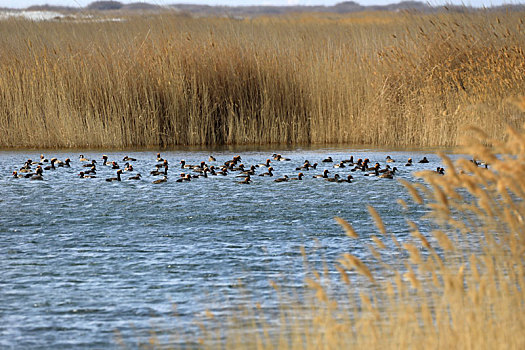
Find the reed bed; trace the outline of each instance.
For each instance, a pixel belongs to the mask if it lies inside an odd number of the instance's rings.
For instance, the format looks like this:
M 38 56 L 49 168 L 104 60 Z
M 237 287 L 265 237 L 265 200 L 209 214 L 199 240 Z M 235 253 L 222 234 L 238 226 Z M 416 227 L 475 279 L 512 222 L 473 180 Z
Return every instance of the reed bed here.
M 318 270 L 307 264 L 309 276 L 305 281 L 305 293 L 291 293 L 274 284 L 281 306 L 279 314 L 268 312 L 258 304 L 239 309 L 226 325 L 222 317 L 218 323 L 211 309 L 205 317 L 213 326 L 204 329 L 199 348 L 252 349 L 402 349 L 521 349 L 525 347 L 525 263 L 525 202 L 525 134 L 508 127 L 507 142 L 499 141 L 478 130 L 470 130 L 477 136 L 461 149 L 462 153 L 490 163 L 489 167 L 475 165 L 470 159 L 463 158 L 454 162 L 442 155 L 447 170 L 444 176 L 431 171 L 419 172 L 424 183 L 404 183 L 413 198 L 413 203 L 399 202 L 406 210 L 423 205 L 429 210 L 425 218 L 433 223 L 429 226 L 407 220 L 407 229 L 412 236 L 400 242 L 373 208 L 369 207 L 371 218 L 376 222 L 377 232 L 358 232 L 343 218 L 335 218 L 351 241 L 370 241 L 368 254 L 359 258 L 350 251 L 342 255 L 335 266 L 326 266 Z M 145 347 L 162 347 L 158 337 L 153 336 Z M 344 294 L 334 292 L 334 283 L 343 286 Z M 330 270 L 338 276 L 335 282 Z
M 500 13 L 480 10 L 462 13 L 419 14 L 401 13 L 362 13 L 343 16 L 318 14 L 246 19 L 210 18 L 192 18 L 184 15 L 164 14 L 125 17 L 123 21 L 75 21 L 33 22 L 20 19 L 0 21 L 0 103 L 0 147 L 60 148 L 69 147 L 83 148 L 166 147 L 179 145 L 306 144 L 336 143 L 393 146 L 456 146 L 463 133 L 461 127 L 466 124 L 479 125 L 493 137 L 503 138 L 506 125 L 521 126 L 520 114 L 508 100 L 525 94 L 523 12 Z

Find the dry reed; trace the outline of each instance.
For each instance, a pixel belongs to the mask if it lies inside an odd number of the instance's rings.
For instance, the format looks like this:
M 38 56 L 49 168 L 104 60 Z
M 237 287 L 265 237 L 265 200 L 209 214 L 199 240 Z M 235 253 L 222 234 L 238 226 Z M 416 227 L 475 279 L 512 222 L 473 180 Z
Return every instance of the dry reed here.
M 348 143 L 386 145 L 455 146 L 463 134 L 462 126 L 468 123 L 482 127 L 493 137 L 503 138 L 505 124 L 521 126 L 519 111 L 521 96 L 525 95 L 523 12 L 500 13 L 480 11 L 434 14 L 370 13 L 331 16 L 315 14 L 248 19 L 196 18 L 170 14 L 129 17 L 120 22 L 33 22 L 13 18 L 0 24 L 0 79 L 0 147 L 58 148 L 63 147 L 167 147 L 177 145 Z

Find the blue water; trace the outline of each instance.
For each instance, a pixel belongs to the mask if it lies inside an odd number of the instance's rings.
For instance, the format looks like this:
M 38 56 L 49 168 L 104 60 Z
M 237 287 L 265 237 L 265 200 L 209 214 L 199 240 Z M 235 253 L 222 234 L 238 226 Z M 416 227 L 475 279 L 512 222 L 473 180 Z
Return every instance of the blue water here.
M 75 152 L 47 152 L 46 157 L 71 158 L 73 167 L 44 172 L 44 182 L 12 178 L 12 171 L 20 168 L 26 159 L 39 159 L 40 152 L 0 152 L 0 348 L 118 348 L 116 331 L 126 345 L 135 346 L 157 323 L 177 327 L 189 340 L 196 336 L 195 317 L 209 309 L 220 317 L 242 302 L 243 297 L 237 286 L 241 284 L 268 310 L 277 306 L 270 280 L 292 287 L 302 287 L 305 272 L 300 247 L 305 246 L 314 264 L 325 260 L 329 266 L 344 252 L 350 252 L 366 261 L 370 257 L 367 249 L 370 235 L 378 234 L 365 206 L 374 205 L 391 231 L 402 241 L 408 238 L 404 215 L 418 218 L 424 210 L 413 206 L 407 215 L 396 202 L 397 198 L 409 199 L 401 184 L 394 180 L 365 177 L 362 172 L 353 173 L 354 183 L 332 183 L 311 177 L 326 168 L 344 177 L 351 168 L 333 169 L 333 163 L 319 162 L 329 154 L 335 160 L 365 158 L 384 163 L 386 152 L 363 149 L 332 149 L 280 151 L 292 161 L 273 163 L 275 177 L 253 176 L 251 185 L 237 184 L 236 174 L 197 179 L 186 183 L 174 182 L 181 171 L 179 162 L 182 158 L 192 165 L 208 160 L 209 151 L 172 151 L 161 154 L 170 162 L 168 181 L 162 184 L 151 184 L 157 178 L 149 175 L 155 164 L 155 152 L 106 152 L 110 160 L 116 160 L 122 167 L 125 154 L 138 159 L 133 164 L 136 171 L 123 173 L 123 182 L 106 182 L 105 178 L 115 176 L 115 171 L 102 165 L 101 152 L 86 152 L 85 156 L 98 162 L 97 179 L 81 179 L 76 175 L 84 169 Z M 398 178 L 414 180 L 412 171 L 437 168 L 441 161 L 433 153 L 405 152 L 390 152 L 399 170 Z M 264 162 L 274 152 L 262 151 L 214 151 L 217 162 L 207 162 L 218 166 L 239 153 L 245 165 Z M 292 176 L 305 159 L 319 163 L 318 170 L 305 171 L 304 181 L 274 183 L 274 179 L 285 174 Z M 362 237 L 350 241 L 333 219 L 336 215 L 350 221 Z M 125 180 L 138 171 L 144 178 L 137 182 Z M 403 166 L 410 156 L 416 161 L 413 167 Z M 424 154 L 429 158 L 430 164 L 417 164 Z

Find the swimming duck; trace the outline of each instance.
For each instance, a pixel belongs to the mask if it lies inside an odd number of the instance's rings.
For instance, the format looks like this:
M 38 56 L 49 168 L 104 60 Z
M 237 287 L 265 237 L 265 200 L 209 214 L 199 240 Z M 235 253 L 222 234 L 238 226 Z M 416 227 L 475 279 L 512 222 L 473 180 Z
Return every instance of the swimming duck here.
M 301 171 L 299 174 L 298 172 L 298 176 L 293 178 L 290 178 L 290 180 L 303 180 L 301 179 L 305 176 L 304 175 Z
M 164 168 L 164 171 L 162 171 L 158 170 L 160 168 L 156 168 L 158 169 L 156 170 L 151 171 L 150 174 L 154 176 L 165 175 L 167 176 L 168 171 L 168 167 L 167 164 Z
M 389 163 L 395 162 L 396 161 L 389 156 L 386 157 L 386 162 Z
M 84 173 L 87 174 L 96 174 L 96 168 L 97 167 L 93 166 L 88 170 L 85 170 Z
M 393 167 L 391 171 L 388 171 L 379 175 L 379 178 L 382 178 L 393 179 L 396 171 L 398 170 L 397 167 Z
M 283 177 L 275 179 L 274 182 L 285 182 L 289 181 L 289 177 L 287 175 L 283 175 Z
M 267 159 L 265 163 L 255 165 L 258 167 L 268 167 L 266 168 L 270 167 L 270 164 L 271 160 L 269 159 Z
M 128 156 L 126 155 L 123 159 L 122 161 L 136 161 L 136 159 Z
M 162 158 L 160 153 L 157 153 L 156 158 L 157 161 L 160 162 L 164 161 L 164 159 Z
M 228 167 L 229 168 L 231 168 L 239 162 L 241 161 L 241 156 L 237 155 L 238 156 L 234 156 L 233 159 L 225 162 L 224 165 Z
M 351 158 L 349 159 L 341 161 L 344 163 L 348 163 L 348 165 L 354 165 L 354 159 L 353 155 L 349 157 Z
M 242 180 L 243 181 L 239 181 L 236 183 L 241 184 L 250 184 L 251 182 L 251 178 L 249 175 Z
M 329 182 L 338 182 L 340 177 L 339 174 L 336 173 L 333 178 L 326 178 L 325 180 Z
M 211 155 L 210 155 L 208 159 L 209 162 L 215 162 L 216 160 L 216 158 Z
M 333 162 L 332 157 L 330 156 L 322 160 L 322 162 Z
M 138 173 L 137 174 L 128 178 L 128 180 L 141 180 L 141 175 L 142 174 Z
M 43 170 L 41 166 L 39 165 L 36 170 L 35 174 L 30 177 L 30 180 L 43 180 Z
M 88 161 L 89 161 L 88 159 L 83 156 L 85 155 L 80 155 L 79 157 L 79 161 L 83 162 Z
M 252 165 L 249 170 L 248 170 L 241 172 L 240 176 L 251 175 L 255 175 L 255 171 L 256 169 L 254 165 Z
M 305 160 L 302 166 L 296 168 L 296 170 L 308 170 L 311 165 L 309 161 L 310 160 Z
M 83 167 L 96 167 L 96 162 L 97 164 L 96 160 L 92 160 L 91 163 L 87 164 L 84 164 Z
M 441 167 L 437 167 L 437 168 L 436 172 L 441 175 L 444 175 L 445 173 L 445 169 Z
M 116 163 L 118 162 L 112 161 L 111 165 L 112 169 L 120 169 L 119 165 Z
M 429 162 L 426 156 L 424 157 L 422 158 L 424 159 L 419 160 L 418 164 L 419 163 L 429 163 Z
M 155 180 L 151 183 L 155 184 L 159 184 L 165 182 L 167 182 L 167 176 L 163 176 L 163 177 L 164 178 Z
M 409 158 L 406 164 L 404 165 L 407 166 L 412 166 L 413 164 L 412 158 Z
M 110 164 L 108 161 L 108 157 L 107 155 L 103 155 L 102 157 L 103 163 L 101 164 L 105 166 L 107 165 L 111 165 L 112 163 Z
M 346 179 L 340 179 L 336 182 L 341 183 L 352 183 L 353 176 L 352 175 L 348 175 Z
M 72 161 L 68 158 L 66 158 L 63 162 L 61 161 L 57 161 L 57 165 L 60 167 L 70 167 L 70 162 Z
M 187 182 L 191 181 L 191 175 L 189 174 L 181 174 L 181 177 L 176 180 L 176 182 Z
M 124 171 L 127 171 L 132 172 L 134 170 L 132 165 L 128 163 L 126 163 L 125 166 Z
M 241 172 L 245 171 L 244 166 L 244 164 L 240 163 L 242 164 L 238 164 L 240 165 L 236 168 L 230 169 L 233 171 L 241 171 Z
M 268 170 L 268 172 L 260 174 L 258 175 L 261 176 L 273 176 L 273 167 L 269 167 Z
M 379 173 L 379 169 L 377 166 L 375 169 L 374 167 L 374 172 L 370 173 L 363 174 L 365 175 L 363 176 L 370 176 L 368 177 L 377 176 L 381 175 Z
M 49 166 L 47 166 L 43 169 L 46 170 L 55 170 L 56 168 L 54 164 L 57 160 L 56 158 L 52 158 L 51 161 L 51 165 Z
M 185 160 L 183 158 L 180 162 L 181 166 L 181 169 L 188 169 L 193 167 L 192 165 L 186 164 Z
M 96 176 L 94 175 L 88 175 L 83 172 L 81 172 L 77 175 L 81 178 L 96 178 Z
M 344 168 L 346 167 L 344 162 L 342 160 L 340 163 L 334 164 L 334 166 L 332 167 L 337 168 Z
M 289 161 L 292 159 L 283 157 L 282 156 L 281 154 L 277 154 L 277 159 L 274 160 L 281 161 Z
M 121 177 L 122 171 L 121 169 L 118 169 L 116 175 L 117 173 L 117 177 L 111 178 L 106 178 L 106 181 L 110 182 L 117 181 L 121 181 Z
M 314 175 L 313 178 L 328 178 L 328 175 L 329 171 L 330 170 L 326 169 L 324 170 L 322 175 Z
M 48 159 L 45 158 L 43 154 L 41 154 L 40 157 L 40 163 L 44 163 L 48 162 Z
M 14 172 L 13 170 L 12 176 L 15 178 L 24 178 L 24 175 L 20 174 L 17 174 L 19 173 L 15 170 Z

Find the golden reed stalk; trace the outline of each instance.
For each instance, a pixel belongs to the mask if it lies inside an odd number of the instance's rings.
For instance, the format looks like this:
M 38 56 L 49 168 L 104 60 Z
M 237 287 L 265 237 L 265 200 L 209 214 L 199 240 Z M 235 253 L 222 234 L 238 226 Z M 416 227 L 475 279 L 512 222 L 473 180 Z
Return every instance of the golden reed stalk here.
M 196 18 L 171 14 L 127 17 L 121 22 L 97 22 L 66 20 L 59 22 L 33 22 L 16 19 L 0 21 L 0 51 L 0 147 L 60 148 L 65 147 L 164 147 L 179 145 L 351 143 L 384 145 L 455 146 L 464 133 L 461 127 L 466 124 L 479 125 L 491 136 L 501 138 L 506 124 L 519 125 L 521 96 L 525 95 L 523 12 L 496 13 L 480 11 L 466 13 L 417 14 L 395 13 L 362 13 L 347 15 L 309 14 L 279 17 L 261 17 L 252 19 Z

